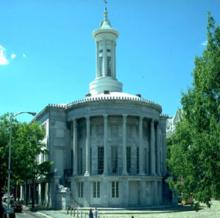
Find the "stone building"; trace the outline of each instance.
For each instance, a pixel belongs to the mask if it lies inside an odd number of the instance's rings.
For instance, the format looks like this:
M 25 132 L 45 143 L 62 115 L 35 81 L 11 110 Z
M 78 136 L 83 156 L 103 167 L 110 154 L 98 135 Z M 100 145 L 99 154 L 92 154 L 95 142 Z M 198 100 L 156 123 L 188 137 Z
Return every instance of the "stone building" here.
M 119 35 L 118 31 L 113 29 L 108 18 L 107 8 L 105 9 L 103 21 L 98 29 L 93 32 L 93 36 L 96 44 L 96 61 L 97 67 L 95 80 L 89 84 L 89 92 L 84 99 L 64 105 L 48 105 L 37 115 L 35 119 L 44 125 L 47 132 L 45 142 L 49 151 L 49 159 L 54 162 L 50 176 L 48 181 L 39 180 L 38 189 L 38 203 L 48 205 L 50 207 L 59 208 L 62 201 L 62 189 L 65 193 L 65 188 L 58 189 L 60 187 L 68 187 L 70 191 L 70 202 L 74 202 L 81 206 L 112 207 L 124 207 L 149 206 L 163 204 L 166 200 L 164 178 L 166 174 L 166 145 L 165 141 L 166 135 L 166 121 L 167 117 L 162 115 L 162 109 L 160 105 L 144 99 L 141 95 L 134 95 L 122 92 L 122 83 L 117 80 L 116 67 L 116 41 Z M 42 155 L 39 160 L 45 159 Z

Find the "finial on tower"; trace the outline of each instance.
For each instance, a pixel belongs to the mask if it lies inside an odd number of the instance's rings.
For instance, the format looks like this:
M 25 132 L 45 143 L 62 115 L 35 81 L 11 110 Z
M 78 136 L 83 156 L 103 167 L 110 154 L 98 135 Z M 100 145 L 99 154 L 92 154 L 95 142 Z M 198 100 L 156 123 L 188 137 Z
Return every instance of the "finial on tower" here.
M 107 0 L 104 0 L 105 5 L 104 16 L 104 20 L 107 21 L 108 21 L 108 15 L 107 4 Z
M 111 27 L 112 29 L 111 24 L 108 18 L 107 2 L 107 0 L 104 0 L 105 6 L 104 13 L 104 17 L 100 25 L 100 28 L 103 29 L 111 29 Z
M 107 10 L 107 0 L 104 0 L 105 7 Z

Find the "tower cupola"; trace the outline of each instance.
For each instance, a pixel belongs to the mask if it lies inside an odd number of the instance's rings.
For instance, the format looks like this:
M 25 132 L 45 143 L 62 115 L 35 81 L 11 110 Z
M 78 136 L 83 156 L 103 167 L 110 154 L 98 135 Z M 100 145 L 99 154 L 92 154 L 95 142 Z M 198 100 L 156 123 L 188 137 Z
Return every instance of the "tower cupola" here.
M 93 36 L 95 40 L 96 44 L 96 77 L 94 81 L 90 83 L 89 92 L 93 95 L 97 94 L 102 93 L 105 91 L 114 92 L 121 92 L 122 90 L 122 84 L 117 80 L 116 75 L 116 41 L 118 37 L 119 33 L 114 29 L 112 27 L 110 22 L 108 18 L 108 13 L 107 8 L 105 8 L 104 13 L 104 17 L 101 23 L 99 28 L 93 32 Z

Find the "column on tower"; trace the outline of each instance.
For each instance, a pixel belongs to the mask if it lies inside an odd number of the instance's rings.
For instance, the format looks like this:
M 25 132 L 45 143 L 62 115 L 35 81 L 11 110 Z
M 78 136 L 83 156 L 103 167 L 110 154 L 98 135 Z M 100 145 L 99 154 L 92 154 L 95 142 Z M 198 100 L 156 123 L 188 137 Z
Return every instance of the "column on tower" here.
M 96 42 L 96 69 L 97 67 L 96 72 L 96 78 L 99 78 L 101 75 L 102 71 L 100 65 L 102 64 L 101 57 L 102 54 L 101 54 L 99 42 Z

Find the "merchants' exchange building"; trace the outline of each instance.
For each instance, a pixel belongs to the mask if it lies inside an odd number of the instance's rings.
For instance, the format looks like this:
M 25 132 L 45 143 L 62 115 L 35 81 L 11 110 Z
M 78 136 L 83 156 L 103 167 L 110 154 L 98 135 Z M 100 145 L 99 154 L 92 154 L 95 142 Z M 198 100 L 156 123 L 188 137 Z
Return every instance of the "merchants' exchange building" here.
M 119 33 L 112 27 L 108 18 L 107 10 L 105 9 L 103 21 L 98 29 L 93 32 L 93 36 L 96 44 L 96 60 L 97 68 L 95 78 L 89 85 L 89 92 L 83 99 L 64 105 L 48 105 L 36 116 L 36 120 L 45 126 L 47 134 L 46 139 L 47 147 L 49 151 L 49 159 L 53 161 L 52 170 L 47 180 L 41 179 L 37 187 L 38 203 L 55 208 L 63 207 L 63 200 L 68 197 L 68 202 L 73 202 L 80 206 L 103 207 L 130 207 L 143 206 L 141 207 L 163 204 L 166 200 L 166 186 L 164 180 L 166 173 L 166 145 L 165 141 L 166 135 L 166 121 L 167 117 L 162 115 L 162 109 L 160 105 L 144 99 L 141 95 L 134 95 L 123 92 L 123 84 L 117 80 L 116 67 L 116 43 Z M 40 160 L 44 157 L 39 157 Z

